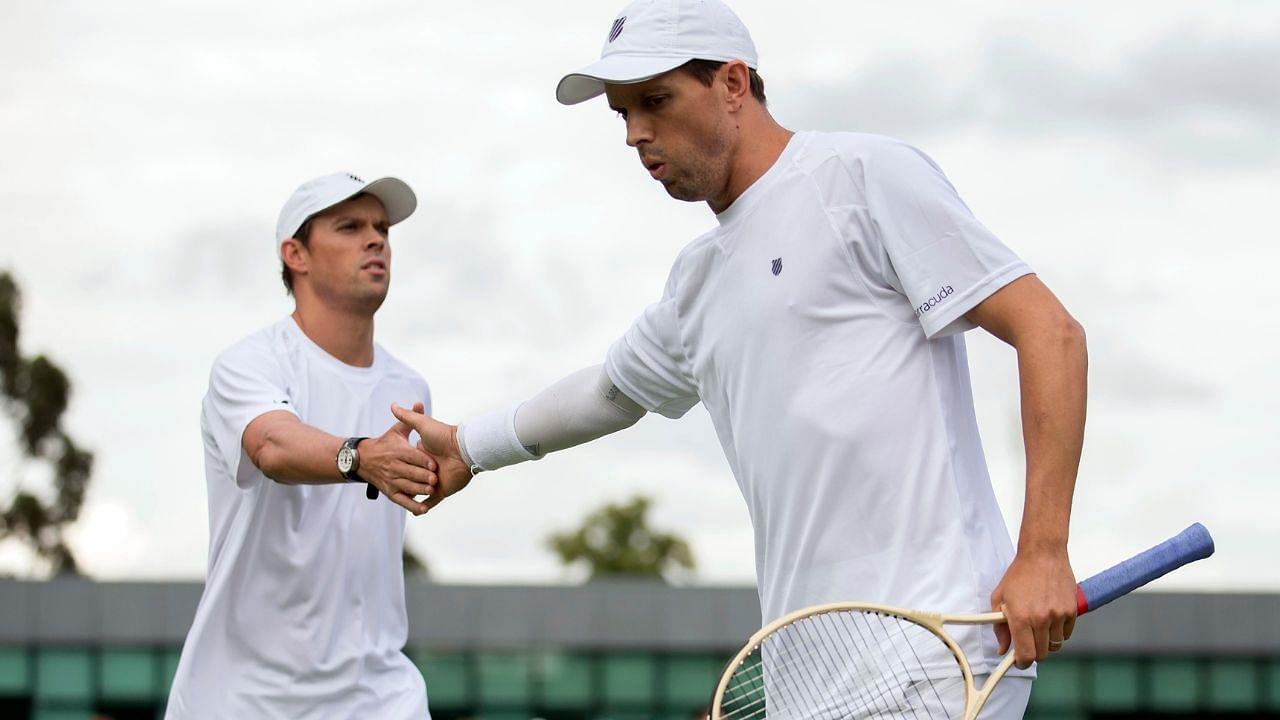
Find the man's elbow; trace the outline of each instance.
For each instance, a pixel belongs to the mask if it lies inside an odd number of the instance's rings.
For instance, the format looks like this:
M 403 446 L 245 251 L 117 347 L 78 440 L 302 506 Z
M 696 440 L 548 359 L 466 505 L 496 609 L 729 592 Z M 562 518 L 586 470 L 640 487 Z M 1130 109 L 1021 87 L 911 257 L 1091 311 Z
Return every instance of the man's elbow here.
M 1054 342 L 1065 354 L 1077 356 L 1087 361 L 1087 340 L 1085 331 L 1081 323 L 1064 311 L 1061 316 L 1055 324 L 1053 334 Z
M 1015 333 L 1010 342 L 1021 353 L 1026 352 L 1042 355 L 1046 354 L 1064 358 L 1087 358 L 1087 344 L 1084 327 L 1063 309 L 1041 316 L 1024 325 L 1022 331 Z
M 269 429 L 252 442 L 246 441 L 246 453 L 253 464 L 268 478 L 280 482 L 286 482 L 280 479 L 285 457 L 284 453 L 278 442 L 273 442 Z
M 1073 317 L 1068 314 L 1064 321 L 1064 333 L 1072 345 L 1078 347 L 1083 350 L 1087 347 L 1087 342 L 1085 330 L 1082 324 Z

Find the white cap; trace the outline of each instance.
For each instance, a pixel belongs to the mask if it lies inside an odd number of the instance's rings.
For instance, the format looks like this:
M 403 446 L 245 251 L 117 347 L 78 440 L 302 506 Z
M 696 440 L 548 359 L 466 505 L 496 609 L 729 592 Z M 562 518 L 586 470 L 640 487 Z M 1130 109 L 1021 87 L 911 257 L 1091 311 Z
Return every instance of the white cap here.
M 384 207 L 389 224 L 394 225 L 409 217 L 416 209 L 417 203 L 416 195 L 408 185 L 397 178 L 387 177 L 368 183 L 353 174 L 344 172 L 321 177 L 308 181 L 297 188 L 282 208 L 276 228 L 277 253 L 283 240 L 291 238 L 308 218 L 362 193 L 371 195 L 379 199 Z
M 719 0 L 635 0 L 621 11 L 611 27 L 602 51 L 600 60 L 562 78 L 556 92 L 558 101 L 567 105 L 576 104 L 605 93 L 604 82 L 623 84 L 642 82 L 674 69 L 693 59 L 723 62 L 741 59 L 750 69 L 758 69 L 757 53 L 747 29 L 730 8 Z

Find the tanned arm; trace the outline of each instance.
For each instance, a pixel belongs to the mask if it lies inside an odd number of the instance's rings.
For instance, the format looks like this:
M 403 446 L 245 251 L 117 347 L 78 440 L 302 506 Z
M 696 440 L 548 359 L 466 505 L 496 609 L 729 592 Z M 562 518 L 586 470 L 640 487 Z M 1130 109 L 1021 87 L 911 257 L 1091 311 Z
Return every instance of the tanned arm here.
M 267 477 L 284 484 L 316 484 L 345 482 L 338 470 L 335 459 L 344 439 L 305 424 L 293 413 L 279 410 L 265 413 L 251 421 L 243 433 L 242 442 L 246 455 Z M 437 462 L 409 442 L 410 426 L 396 421 L 382 436 L 363 440 L 357 447 L 360 457 L 359 475 L 392 500 L 416 515 L 420 515 L 428 509 L 426 503 L 417 501 L 414 497 L 435 494 Z M 420 413 L 423 407 L 419 402 L 414 408 Z
M 973 309 L 965 317 L 1015 348 L 1018 356 L 1023 433 L 1026 455 L 1026 494 L 1016 556 L 992 596 L 992 606 L 1005 612 L 1009 624 L 997 628 L 1002 653 L 1013 643 L 1016 666 L 1024 668 L 1055 650 L 1071 635 L 1075 619 L 1075 581 L 1067 553 L 1070 512 L 1082 448 L 1087 396 L 1087 352 L 1084 331 L 1047 287 L 1033 274 L 1012 282 Z

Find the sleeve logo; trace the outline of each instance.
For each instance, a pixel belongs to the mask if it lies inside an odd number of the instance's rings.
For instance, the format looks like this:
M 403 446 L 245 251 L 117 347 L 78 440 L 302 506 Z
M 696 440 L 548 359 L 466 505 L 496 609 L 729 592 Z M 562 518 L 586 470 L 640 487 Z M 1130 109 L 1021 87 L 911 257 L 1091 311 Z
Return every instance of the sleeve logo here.
M 945 299 L 953 294 L 953 290 L 952 286 L 946 285 L 941 288 L 937 294 L 927 299 L 915 309 L 915 316 L 918 318 L 932 309 L 939 304 Z

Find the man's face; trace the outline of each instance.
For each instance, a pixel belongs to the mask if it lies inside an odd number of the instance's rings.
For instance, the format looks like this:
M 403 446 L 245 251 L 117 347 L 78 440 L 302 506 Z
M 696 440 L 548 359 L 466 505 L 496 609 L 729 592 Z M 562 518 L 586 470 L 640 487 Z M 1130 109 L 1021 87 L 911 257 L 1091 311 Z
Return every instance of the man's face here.
M 306 254 L 307 258 L 306 280 L 316 294 L 330 306 L 356 313 L 372 315 L 381 306 L 389 290 L 391 251 L 388 239 L 389 225 L 382 202 L 370 195 L 363 195 L 335 206 L 314 217 Z
M 673 198 L 688 201 L 708 201 L 724 193 L 728 180 L 733 136 L 730 130 L 732 118 L 727 109 L 719 79 L 708 88 L 686 71 L 675 70 L 639 84 L 606 84 L 606 94 L 610 107 L 626 121 L 627 144 L 637 149 L 642 163 L 653 178 L 661 182 Z

